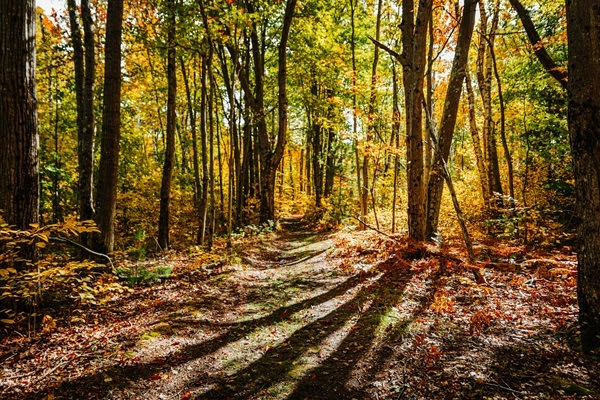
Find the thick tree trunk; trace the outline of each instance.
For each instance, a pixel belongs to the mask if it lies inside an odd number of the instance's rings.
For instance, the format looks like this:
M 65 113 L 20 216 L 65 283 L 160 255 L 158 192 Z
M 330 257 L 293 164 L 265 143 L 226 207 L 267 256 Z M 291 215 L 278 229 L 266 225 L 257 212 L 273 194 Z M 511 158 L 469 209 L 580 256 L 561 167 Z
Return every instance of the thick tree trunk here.
M 35 25 L 36 17 L 34 0 L 22 0 L 18 1 L 0 1 L 0 177 L 0 210 L 3 220 L 19 229 L 28 229 L 30 225 L 39 221 L 39 163 L 38 154 L 39 140 L 37 118 L 35 43 L 36 35 Z
M 82 148 L 84 124 L 84 107 L 83 103 L 84 89 L 84 54 L 82 37 L 79 22 L 78 7 L 75 0 L 69 0 L 67 1 L 71 35 L 71 42 L 73 49 L 73 56 L 75 83 L 76 104 L 78 133 L 78 142 L 79 146 L 78 150 L 79 166 L 79 188 L 78 192 L 79 198 L 79 211 L 81 215 L 84 211 L 84 205 L 86 201 L 82 192 L 83 188 L 82 185 L 84 178 L 82 171 L 82 165 L 84 153 Z
M 158 227 L 158 244 L 163 250 L 167 250 L 170 246 L 169 230 L 170 228 L 170 199 L 173 170 L 175 159 L 175 134 L 176 112 L 177 81 L 176 70 L 176 51 L 175 46 L 176 24 L 176 18 L 175 1 L 171 0 L 168 5 L 169 11 L 167 41 L 167 80 L 168 84 L 167 109 L 166 145 L 161 187 L 160 200 L 160 209 Z
M 431 238 L 437 229 L 442 196 L 444 185 L 444 167 L 447 163 L 450 152 L 464 80 L 466 75 L 466 67 L 468 60 L 468 55 L 472 37 L 478 0 L 466 0 L 458 36 L 457 45 L 445 100 L 439 134 L 439 149 L 435 153 L 434 161 L 428 183 L 427 228 L 426 232 L 427 238 Z
M 105 67 L 102 134 L 100 164 L 98 181 L 96 223 L 101 232 L 95 240 L 94 246 L 96 250 L 106 253 L 112 252 L 114 247 L 115 212 L 116 208 L 120 133 L 121 70 L 121 51 L 123 16 L 123 0 L 108 0 L 105 53 Z
M 408 224 L 409 236 L 414 239 L 421 240 L 426 240 L 426 226 L 424 176 L 422 119 L 423 89 L 426 52 L 427 27 L 431 18 L 432 8 L 432 0 L 419 0 L 419 5 L 415 21 L 414 0 L 402 0 L 402 22 L 401 26 L 402 34 L 403 53 L 400 60 L 403 66 L 403 78 L 405 99 L 406 117 L 407 178 L 408 202 Z
M 600 349 L 600 95 L 598 89 L 600 85 L 600 9 L 596 0 L 572 0 L 567 2 L 567 23 L 569 54 L 569 75 L 568 82 L 569 104 L 569 127 L 574 169 L 576 181 L 577 207 L 579 219 L 578 284 L 579 318 L 582 330 L 582 344 L 585 350 Z
M 90 220 L 94 218 L 95 210 L 93 204 L 93 182 L 95 127 L 94 98 L 94 89 L 96 74 L 95 47 L 95 37 L 94 26 L 90 7 L 89 0 L 81 0 L 81 12 L 84 34 L 84 55 L 85 65 L 83 95 L 83 127 L 79 141 L 79 175 L 80 217 L 83 220 Z

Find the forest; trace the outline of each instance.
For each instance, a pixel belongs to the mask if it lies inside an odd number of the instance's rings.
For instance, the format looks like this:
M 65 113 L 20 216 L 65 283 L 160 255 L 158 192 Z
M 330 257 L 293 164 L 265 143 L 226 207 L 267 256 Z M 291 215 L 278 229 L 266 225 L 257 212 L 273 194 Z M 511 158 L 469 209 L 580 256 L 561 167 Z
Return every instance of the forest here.
M 593 0 L 0 0 L 0 399 L 600 399 L 600 4 Z

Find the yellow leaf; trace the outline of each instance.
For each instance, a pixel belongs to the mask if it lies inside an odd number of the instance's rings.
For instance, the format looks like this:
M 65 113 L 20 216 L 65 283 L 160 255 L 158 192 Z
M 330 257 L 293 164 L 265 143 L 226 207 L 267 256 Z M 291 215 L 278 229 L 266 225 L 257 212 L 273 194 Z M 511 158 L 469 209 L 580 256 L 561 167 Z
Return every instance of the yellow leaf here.
M 44 248 L 46 247 L 46 243 L 44 242 L 37 242 L 36 245 L 36 247 L 40 248 Z
M 5 324 L 14 324 L 15 322 L 14 320 L 8 319 L 1 319 L 0 322 L 4 323 Z

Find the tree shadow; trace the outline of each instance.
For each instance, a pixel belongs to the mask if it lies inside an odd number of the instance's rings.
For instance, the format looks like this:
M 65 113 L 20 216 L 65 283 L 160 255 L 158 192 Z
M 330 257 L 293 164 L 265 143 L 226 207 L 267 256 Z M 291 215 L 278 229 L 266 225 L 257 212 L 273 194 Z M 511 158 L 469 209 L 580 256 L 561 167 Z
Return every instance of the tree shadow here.
M 430 278 L 432 286 L 418 300 L 418 304 L 409 317 L 386 329 L 373 352 L 370 351 L 373 344 L 377 339 L 377 329 L 382 316 L 401 299 L 404 290 L 399 284 L 407 277 L 390 277 L 389 281 L 382 286 L 382 292 L 378 294 L 372 305 L 366 313 L 362 315 L 350 333 L 344 339 L 333 354 L 308 374 L 297 384 L 295 390 L 287 399 L 350 399 L 355 398 L 360 399 L 369 397 L 365 391 L 367 385 L 371 383 L 384 364 L 394 353 L 394 345 L 400 343 L 405 336 L 409 334 L 408 330 L 412 322 L 429 308 L 433 301 L 436 286 L 440 278 L 446 274 L 444 268 L 437 268 Z
M 113 365 L 69 381 L 64 381 L 52 388 L 33 393 L 28 398 L 41 398 L 44 394 L 55 392 L 66 398 L 78 398 L 83 391 L 89 394 L 89 398 L 103 398 L 115 388 L 124 388 L 132 386 L 135 382 L 146 379 L 154 375 L 210 354 L 228 345 L 246 337 L 251 333 L 260 329 L 277 323 L 300 311 L 314 307 L 340 296 L 351 290 L 364 281 L 380 273 L 374 268 L 367 272 L 354 275 L 330 289 L 320 294 L 290 305 L 279 307 L 266 316 L 229 324 L 213 324 L 213 328 L 228 328 L 224 333 L 200 343 L 184 346 L 175 356 L 169 356 L 168 360 L 156 358 L 149 362 L 130 365 Z M 207 325 L 206 321 L 181 320 L 175 322 L 175 328 L 180 329 L 187 327 L 193 328 Z
M 388 266 L 382 276 L 363 288 L 350 300 L 319 319 L 300 328 L 279 345 L 266 351 L 262 357 L 236 373 L 223 378 L 203 377 L 213 388 L 201 397 L 212 399 L 245 398 L 261 393 L 276 384 L 289 375 L 298 360 L 310 349 L 320 345 L 327 338 L 341 329 L 359 314 L 357 322 L 350 329 L 350 337 L 342 341 L 349 343 L 353 340 L 365 341 L 373 337 L 379 324 L 381 315 L 389 307 L 399 302 L 403 295 L 406 285 L 411 277 L 409 268 L 397 268 Z M 316 369 L 323 374 L 336 371 L 334 380 L 326 379 L 325 386 L 326 398 L 337 398 L 342 392 L 337 390 L 342 382 L 335 382 L 339 376 L 348 373 L 364 352 L 368 349 L 368 344 L 360 348 L 354 347 L 351 353 L 343 350 L 341 346 L 334 352 L 337 356 L 329 357 L 323 366 Z M 349 364 L 345 367 L 341 366 L 345 361 Z

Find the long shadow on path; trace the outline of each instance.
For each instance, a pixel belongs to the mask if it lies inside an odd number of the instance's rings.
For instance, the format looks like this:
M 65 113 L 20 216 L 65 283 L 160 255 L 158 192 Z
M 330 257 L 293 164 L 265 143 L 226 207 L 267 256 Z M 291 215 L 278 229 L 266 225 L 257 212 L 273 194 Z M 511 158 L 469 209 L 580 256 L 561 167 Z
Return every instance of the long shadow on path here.
M 320 346 L 324 340 L 344 327 L 349 321 L 357 316 L 358 310 L 366 309 L 359 317 L 356 324 L 349 330 L 362 339 L 367 341 L 374 337 L 382 312 L 393 305 L 397 304 L 402 297 L 407 283 L 411 276 L 409 269 L 389 267 L 379 279 L 360 289 L 354 298 L 321 318 L 300 328 L 281 344 L 267 351 L 262 357 L 231 376 L 219 379 L 215 379 L 210 383 L 217 387 L 204 394 L 201 398 L 212 399 L 247 398 L 259 394 L 288 377 L 290 372 L 294 369 L 296 362 L 312 348 Z M 344 394 L 336 383 L 331 383 L 323 394 L 327 398 L 341 398 Z M 355 362 L 368 348 L 368 342 L 361 348 L 355 348 L 352 358 Z

